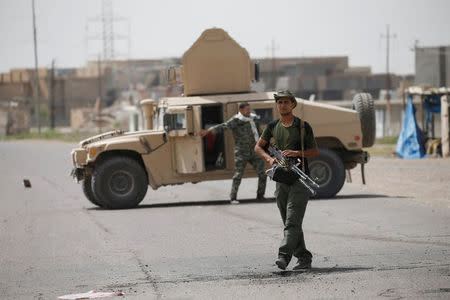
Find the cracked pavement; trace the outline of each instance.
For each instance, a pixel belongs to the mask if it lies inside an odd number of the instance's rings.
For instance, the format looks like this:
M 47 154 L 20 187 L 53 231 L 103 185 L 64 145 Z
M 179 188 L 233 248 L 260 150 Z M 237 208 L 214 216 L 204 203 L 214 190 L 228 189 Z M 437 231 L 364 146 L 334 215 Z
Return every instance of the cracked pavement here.
M 74 145 L 60 142 L 19 141 L 0 143 L 1 188 L 0 237 L 0 299 L 55 299 L 60 295 L 92 291 L 123 291 L 126 299 L 274 299 L 322 298 L 425 298 L 448 299 L 450 295 L 450 213 L 448 203 L 447 184 L 441 179 L 449 176 L 450 160 L 407 161 L 374 157 L 366 168 L 368 185 L 362 187 L 356 170 L 352 171 L 353 183 L 347 183 L 335 199 L 309 201 L 304 224 L 306 244 L 314 255 L 313 268 L 310 272 L 291 271 L 294 261 L 285 272 L 277 269 L 274 262 L 282 233 L 281 221 L 273 197 L 264 203 L 253 201 L 257 179 L 244 179 L 238 196 L 242 202 L 238 205 L 230 205 L 226 200 L 232 181 L 216 181 L 165 187 L 149 191 L 138 209 L 108 211 L 96 208 L 85 199 L 79 184 L 74 183 L 70 177 L 70 151 Z M 413 185 L 418 176 L 430 181 L 436 176 L 436 183 Z M 274 184 L 269 181 L 266 196 L 273 196 Z M 28 189 L 21 184 L 24 178 L 31 180 L 32 187 Z M 395 180 L 390 180 L 388 173 L 395 174 Z

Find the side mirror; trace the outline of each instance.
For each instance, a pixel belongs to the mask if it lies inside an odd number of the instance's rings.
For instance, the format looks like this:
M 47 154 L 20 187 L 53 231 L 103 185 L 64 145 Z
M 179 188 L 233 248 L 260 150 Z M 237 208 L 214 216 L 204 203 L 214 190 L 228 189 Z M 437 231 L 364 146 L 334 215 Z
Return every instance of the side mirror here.
M 259 62 L 255 62 L 254 67 L 254 79 L 257 83 L 260 79 L 260 67 Z
M 172 130 L 172 120 L 173 120 L 171 115 L 167 114 L 165 114 L 163 118 L 163 125 L 165 132 L 170 132 L 168 131 Z

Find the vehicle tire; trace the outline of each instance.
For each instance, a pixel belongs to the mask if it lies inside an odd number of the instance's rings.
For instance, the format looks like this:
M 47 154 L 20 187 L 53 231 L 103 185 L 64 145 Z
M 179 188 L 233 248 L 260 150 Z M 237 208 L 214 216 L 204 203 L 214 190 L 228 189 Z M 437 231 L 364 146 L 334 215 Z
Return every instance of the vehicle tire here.
M 94 171 L 92 182 L 92 189 L 95 196 L 106 208 L 113 209 L 132 208 L 137 206 L 143 199 L 147 191 L 148 185 L 148 181 L 146 173 L 143 167 L 135 160 L 129 157 L 123 156 L 113 156 L 102 161 Z
M 370 147 L 374 144 L 375 140 L 376 132 L 376 124 L 374 104 L 372 97 L 369 93 L 359 93 L 354 96 L 352 103 L 353 109 L 357 111 L 359 115 L 361 124 L 362 135 L 362 147 Z
M 345 180 L 345 168 L 342 159 L 332 150 L 323 147 L 319 147 L 319 154 L 317 157 L 309 159 L 310 177 L 318 183 L 320 187 L 316 191 L 317 193 L 316 198 L 330 198 L 336 195 L 341 189 Z
M 82 189 L 85 196 L 90 202 L 97 206 L 102 207 L 103 207 L 97 199 L 93 193 L 92 188 L 92 177 L 86 175 L 84 180 L 82 182 Z

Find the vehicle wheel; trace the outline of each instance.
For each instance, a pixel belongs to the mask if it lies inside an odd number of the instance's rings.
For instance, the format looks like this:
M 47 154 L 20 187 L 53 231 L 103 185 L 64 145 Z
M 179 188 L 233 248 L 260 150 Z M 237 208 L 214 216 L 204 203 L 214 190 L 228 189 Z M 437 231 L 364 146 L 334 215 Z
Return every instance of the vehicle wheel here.
M 82 189 L 84 194 L 89 201 L 95 205 L 100 207 L 104 207 L 100 203 L 95 197 L 92 190 L 92 177 L 86 175 L 84 180 L 82 182 Z
M 319 147 L 319 153 L 318 157 L 309 159 L 310 177 L 318 183 L 320 187 L 316 191 L 317 193 L 316 198 L 330 198 L 337 194 L 341 189 L 344 183 L 345 177 L 345 167 L 340 157 L 332 150 L 323 147 Z
M 92 186 L 93 193 L 100 203 L 104 204 L 106 208 L 114 209 L 129 208 L 136 207 L 143 199 L 147 191 L 148 185 L 148 181 L 146 173 L 143 167 L 138 162 L 131 158 L 124 156 L 114 156 L 104 160 L 95 170 L 93 175 Z
M 369 93 L 359 93 L 354 96 L 352 103 L 354 111 L 355 109 L 358 113 L 360 118 L 362 134 L 362 147 L 370 147 L 374 144 L 375 140 L 376 132 L 376 125 L 374 105 L 373 99 Z

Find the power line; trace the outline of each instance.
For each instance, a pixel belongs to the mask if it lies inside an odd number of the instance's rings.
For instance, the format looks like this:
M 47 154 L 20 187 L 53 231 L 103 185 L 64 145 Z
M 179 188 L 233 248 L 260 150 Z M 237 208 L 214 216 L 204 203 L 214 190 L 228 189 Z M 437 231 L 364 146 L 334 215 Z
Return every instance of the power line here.
M 98 53 L 102 52 L 102 60 L 108 65 L 117 58 L 118 55 L 128 56 L 131 54 L 129 53 L 125 55 L 116 51 L 116 45 L 115 41 L 120 40 L 126 40 L 128 43 L 128 52 L 130 52 L 130 39 L 129 20 L 126 18 L 114 16 L 112 0 L 102 0 L 101 15 L 96 17 L 88 18 L 86 25 L 86 53 L 87 57 L 94 56 L 98 59 Z M 97 52 L 94 54 L 89 53 L 89 41 L 101 41 L 102 45 L 102 50 Z M 128 22 L 128 34 L 117 34 L 115 26 L 119 22 Z M 92 31 L 89 25 L 93 23 L 101 25 L 101 30 Z
M 101 19 L 102 17 L 103 30 L 102 34 L 103 38 L 103 59 L 108 62 L 114 61 L 114 36 L 113 19 L 113 15 L 112 0 L 102 0 L 102 12 Z

